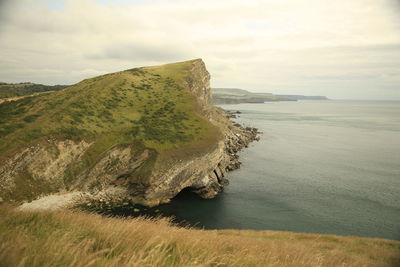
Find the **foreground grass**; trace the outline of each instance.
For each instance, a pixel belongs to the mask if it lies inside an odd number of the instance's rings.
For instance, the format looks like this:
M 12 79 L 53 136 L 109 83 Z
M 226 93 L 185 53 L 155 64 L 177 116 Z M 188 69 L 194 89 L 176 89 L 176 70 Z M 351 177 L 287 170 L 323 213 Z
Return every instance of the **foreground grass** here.
M 180 228 L 172 226 L 167 219 L 152 220 L 143 218 L 129 219 L 106 218 L 96 215 L 63 211 L 53 213 L 19 212 L 7 207 L 0 207 L 0 266 L 7 266 L 395 266 L 399 264 L 400 242 L 386 240 L 351 237 L 342 237 L 329 235 L 299 234 L 269 231 L 250 231 L 228 230 L 209 231 Z

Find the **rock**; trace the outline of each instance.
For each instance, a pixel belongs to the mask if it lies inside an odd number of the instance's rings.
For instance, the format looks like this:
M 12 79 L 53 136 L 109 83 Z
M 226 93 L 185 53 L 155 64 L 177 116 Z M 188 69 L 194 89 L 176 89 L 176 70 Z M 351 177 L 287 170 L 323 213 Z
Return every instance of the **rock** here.
M 222 186 L 228 185 L 229 184 L 229 180 L 225 178 L 221 178 L 220 181 L 219 181 Z

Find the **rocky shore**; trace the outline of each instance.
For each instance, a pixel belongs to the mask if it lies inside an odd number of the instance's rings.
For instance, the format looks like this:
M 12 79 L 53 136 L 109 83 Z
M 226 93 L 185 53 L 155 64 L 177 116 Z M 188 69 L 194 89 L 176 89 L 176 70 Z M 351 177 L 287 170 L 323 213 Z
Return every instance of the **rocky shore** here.
M 240 168 L 241 164 L 238 153 L 240 151 L 244 148 L 247 148 L 250 143 L 256 140 L 257 142 L 259 139 L 259 133 L 256 128 L 248 127 L 244 127 L 239 124 L 232 122 L 232 125 L 228 125 L 227 130 L 225 135 L 224 148 L 223 150 L 227 158 L 228 159 L 222 161 L 217 164 L 218 166 L 210 175 L 215 177 L 217 182 L 214 182 L 211 186 L 192 190 L 204 198 L 213 198 L 218 193 L 222 191 L 224 186 L 229 184 L 229 180 L 226 178 L 227 172 L 235 170 Z M 231 118 L 231 112 L 226 112 L 226 118 Z
M 231 171 L 240 168 L 241 162 L 239 161 L 239 157 L 237 153 L 244 148 L 247 148 L 250 143 L 254 141 L 258 141 L 259 139 L 258 132 L 257 128 L 248 127 L 242 128 L 244 127 L 240 126 L 239 125 L 241 132 L 238 137 L 236 134 L 236 138 L 230 136 L 226 139 L 228 139 L 226 143 L 226 151 L 230 156 L 230 163 L 227 167 L 227 171 Z M 238 127 L 236 123 L 235 127 Z

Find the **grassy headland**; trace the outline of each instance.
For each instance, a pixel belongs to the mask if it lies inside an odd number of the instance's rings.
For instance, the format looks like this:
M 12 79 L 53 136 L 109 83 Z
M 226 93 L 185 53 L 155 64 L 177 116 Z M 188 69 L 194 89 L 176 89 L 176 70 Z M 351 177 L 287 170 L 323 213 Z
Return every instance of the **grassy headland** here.
M 187 88 L 185 81 L 193 60 L 165 65 L 131 69 L 84 80 L 77 84 L 54 92 L 29 96 L 13 101 L 0 103 L 0 163 L 8 159 L 22 149 L 37 144 L 44 146 L 51 146 L 46 140 L 84 140 L 91 144 L 79 160 L 70 166 L 65 174 L 65 184 L 71 184 L 70 180 L 97 163 L 107 151 L 117 146 L 131 146 L 138 154 L 147 149 L 152 151 L 151 157 L 133 178 L 145 182 L 157 157 L 161 157 L 166 165 L 171 158 L 194 156 L 207 150 L 216 144 L 216 140 L 220 137 L 219 130 L 201 115 L 200 108 L 195 98 Z M 43 193 L 50 193 L 52 189 L 48 189 L 45 184 L 38 184 L 32 177 L 23 174 L 17 186 L 20 192 L 30 191 L 29 200 Z M 2 198 L 8 199 L 12 197 L 17 200 L 26 199 L 26 194 L 12 192 Z

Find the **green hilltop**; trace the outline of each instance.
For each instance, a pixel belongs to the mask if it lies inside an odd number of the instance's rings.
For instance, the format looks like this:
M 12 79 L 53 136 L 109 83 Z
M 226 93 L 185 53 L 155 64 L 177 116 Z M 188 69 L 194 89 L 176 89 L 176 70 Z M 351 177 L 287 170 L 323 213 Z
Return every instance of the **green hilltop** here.
M 81 157 L 80 163 L 70 167 L 70 176 L 75 177 L 82 169 L 91 167 L 99 160 L 105 152 L 118 145 L 134 145 L 138 153 L 145 148 L 153 151 L 152 161 L 154 165 L 155 157 L 173 153 L 178 158 L 180 154 L 179 149 L 185 147 L 186 154 L 195 155 L 215 144 L 215 140 L 220 136 L 219 130 L 208 121 L 201 113 L 201 108 L 195 97 L 185 86 L 185 80 L 193 61 L 182 62 L 158 66 L 136 68 L 84 80 L 76 84 L 55 92 L 30 96 L 14 101 L 5 102 L 0 105 L 0 163 L 24 148 L 33 144 L 49 145 L 44 140 L 51 139 L 85 140 L 93 144 Z M 146 175 L 139 175 L 143 180 Z

